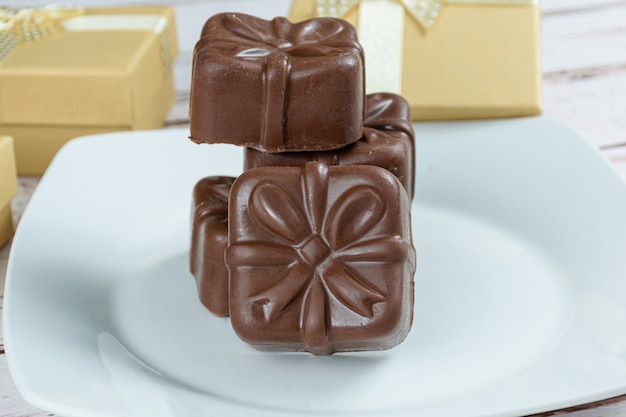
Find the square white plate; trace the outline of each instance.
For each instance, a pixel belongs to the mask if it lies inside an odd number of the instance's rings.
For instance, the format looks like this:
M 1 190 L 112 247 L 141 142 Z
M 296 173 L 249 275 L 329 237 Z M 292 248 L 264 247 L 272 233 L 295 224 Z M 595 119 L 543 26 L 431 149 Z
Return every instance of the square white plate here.
M 258 352 L 236 339 L 227 320 L 214 317 L 200 306 L 187 265 L 191 190 L 197 180 L 208 175 L 237 175 L 242 164 L 241 150 L 227 145 L 196 145 L 187 140 L 186 129 L 98 135 L 70 142 L 58 155 L 33 196 L 15 236 L 9 264 L 4 310 L 5 343 L 10 370 L 21 393 L 33 405 L 61 415 L 86 417 L 117 416 L 357 416 L 515 416 L 559 408 L 626 393 L 626 186 L 594 147 L 570 129 L 549 119 L 529 119 L 416 125 L 417 183 L 413 214 L 413 233 L 418 256 L 414 326 L 405 343 L 389 351 L 315 357 L 308 354 Z

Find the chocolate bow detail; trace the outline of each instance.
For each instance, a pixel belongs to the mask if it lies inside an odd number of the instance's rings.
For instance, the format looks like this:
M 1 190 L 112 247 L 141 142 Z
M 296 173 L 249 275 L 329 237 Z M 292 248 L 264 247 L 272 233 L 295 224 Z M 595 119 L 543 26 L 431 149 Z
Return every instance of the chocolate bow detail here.
M 67 7 L 55 5 L 52 5 L 41 8 L 10 8 L 6 7 L 0 8 L 0 60 L 10 52 L 15 47 L 20 43 L 35 40 L 50 35 L 61 28 L 61 22 L 65 19 L 83 14 L 85 9 L 78 7 Z
M 329 18 L 315 19 L 293 24 L 281 16 L 270 21 L 243 14 L 225 13 L 211 17 L 203 27 L 202 34 L 195 48 L 194 56 L 213 54 L 226 58 L 233 57 L 247 64 L 259 64 L 263 73 L 261 77 L 264 92 L 263 109 L 260 113 L 263 117 L 259 135 L 263 144 L 273 147 L 285 146 L 287 139 L 285 132 L 288 84 L 292 70 L 299 58 L 320 57 L 330 62 L 336 56 L 357 55 L 363 61 L 363 51 L 357 39 L 356 29 L 339 19 Z
M 410 137 L 414 137 L 414 130 L 411 121 L 410 106 L 403 97 L 390 93 L 376 93 L 367 96 L 367 109 L 364 120 L 364 126 L 369 129 L 373 129 L 387 131 L 399 131 L 403 132 Z
M 356 266 L 363 263 L 388 265 L 407 261 L 414 262 L 414 252 L 409 242 L 399 236 L 381 236 L 376 226 L 382 221 L 386 212 L 386 201 L 378 189 L 368 185 L 358 185 L 346 190 L 327 210 L 328 167 L 320 163 L 309 163 L 303 168 L 302 185 L 303 210 L 273 181 L 261 181 L 251 193 L 249 206 L 253 219 L 274 237 L 272 242 L 253 241 L 231 244 L 227 252 L 227 258 L 239 267 L 256 267 L 285 265 L 285 274 L 270 287 L 253 296 L 252 307 L 258 317 L 270 322 L 279 317 L 287 308 L 300 300 L 300 331 L 311 353 L 327 354 L 327 319 L 331 316 L 329 299 L 335 299 L 346 308 L 366 319 L 374 318 L 374 305 L 388 301 L 383 290 L 378 288 Z
M 353 28 L 332 18 L 318 19 L 292 24 L 286 18 L 280 17 L 268 21 L 244 14 L 222 14 L 219 19 L 214 17 L 207 22 L 202 31 L 201 39 L 195 48 L 209 48 L 220 51 L 228 55 L 233 55 L 245 58 L 254 58 L 265 57 L 275 53 L 297 56 L 311 56 L 324 55 L 335 52 L 344 53 L 346 48 L 352 48 L 362 55 L 361 45 L 355 40 L 345 38 L 344 31 L 353 31 L 351 38 L 357 38 Z M 211 33 L 210 39 L 205 38 L 204 33 Z
M 208 177 L 198 182 L 194 190 L 196 205 L 193 209 L 197 214 L 198 219 L 202 219 L 208 217 L 223 217 L 223 221 L 227 222 L 228 204 L 230 189 L 235 179 L 234 177 L 216 176 L 214 177 Z
M 411 139 L 414 148 L 414 139 L 415 135 L 411 119 L 411 114 L 410 107 L 407 101 L 401 96 L 390 93 L 376 93 L 367 96 L 367 102 L 363 133 L 364 138 L 370 140 L 374 137 L 389 132 L 401 132 Z M 413 191 L 415 180 L 415 169 L 412 167 L 410 177 L 404 184 L 407 189 L 410 198 L 413 199 Z M 415 168 L 415 153 L 412 151 L 408 158 L 410 158 L 410 166 Z

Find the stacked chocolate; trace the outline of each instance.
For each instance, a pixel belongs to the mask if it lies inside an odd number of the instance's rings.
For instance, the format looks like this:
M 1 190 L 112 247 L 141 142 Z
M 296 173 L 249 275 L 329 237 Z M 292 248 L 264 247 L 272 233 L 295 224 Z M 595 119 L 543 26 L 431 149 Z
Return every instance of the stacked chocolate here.
M 412 321 L 415 256 L 411 238 L 410 207 L 414 178 L 414 145 L 409 106 L 402 97 L 384 92 L 365 97 L 363 52 L 353 27 L 342 19 L 322 18 L 292 24 L 283 17 L 268 21 L 241 14 L 219 14 L 207 20 L 195 49 L 190 105 L 191 139 L 198 143 L 228 143 L 246 147 L 243 174 L 237 178 L 212 176 L 199 181 L 194 190 L 191 270 L 196 279 L 201 302 L 215 315 L 229 317 L 237 335 L 255 348 L 266 350 L 308 351 L 317 355 L 343 351 L 378 350 L 394 347 L 406 337 Z

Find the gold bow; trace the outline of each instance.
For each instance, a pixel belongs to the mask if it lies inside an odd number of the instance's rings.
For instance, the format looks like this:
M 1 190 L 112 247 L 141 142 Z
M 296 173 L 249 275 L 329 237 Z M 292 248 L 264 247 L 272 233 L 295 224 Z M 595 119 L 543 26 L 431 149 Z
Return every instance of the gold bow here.
M 414 19 L 425 29 L 430 29 L 435 23 L 440 13 L 441 9 L 445 3 L 474 4 L 512 4 L 516 5 L 529 4 L 537 4 L 539 0 L 377 0 L 375 1 L 393 2 L 401 4 Z M 364 0 L 316 0 L 317 15 L 342 18 L 351 10 Z
M 61 28 L 61 22 L 65 19 L 83 14 L 85 9 L 78 7 L 72 7 L 55 5 L 52 5 L 41 8 L 18 8 L 0 7 L 0 60 L 5 56 L 16 46 L 21 43 L 39 39 L 49 35 Z

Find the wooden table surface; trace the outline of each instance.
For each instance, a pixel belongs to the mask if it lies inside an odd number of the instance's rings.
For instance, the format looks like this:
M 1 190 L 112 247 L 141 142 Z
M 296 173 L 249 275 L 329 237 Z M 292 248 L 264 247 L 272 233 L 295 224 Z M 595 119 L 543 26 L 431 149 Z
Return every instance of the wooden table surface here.
M 626 179 L 626 0 L 543 0 L 542 5 L 542 54 L 544 89 L 544 114 L 564 121 L 574 126 L 599 147 L 620 174 Z M 175 70 L 178 101 L 172 109 L 164 127 L 185 127 L 188 123 L 187 113 L 192 49 L 201 26 L 208 16 L 219 11 L 241 11 L 267 18 L 286 13 L 289 7 L 289 0 L 273 0 L 270 8 L 261 0 L 230 0 L 196 1 L 192 0 L 158 1 L 133 1 L 132 4 L 151 3 L 172 4 L 176 6 L 181 53 L 176 63 Z M 47 416 L 51 414 L 34 408 L 24 401 L 13 385 L 7 367 L 0 323 L 0 416 Z M 595 403 L 544 413 L 536 416 L 597 417 L 626 417 L 626 395 Z M 39 177 L 20 177 L 19 192 L 12 202 L 16 224 L 39 180 Z M 10 249 L 10 242 L 0 249 L 0 316 L 7 260 Z M 131 3 L 131 1 L 103 1 L 83 0 L 70 3 L 86 5 L 105 5 Z M 19 6 L 22 0 L 2 2 Z

